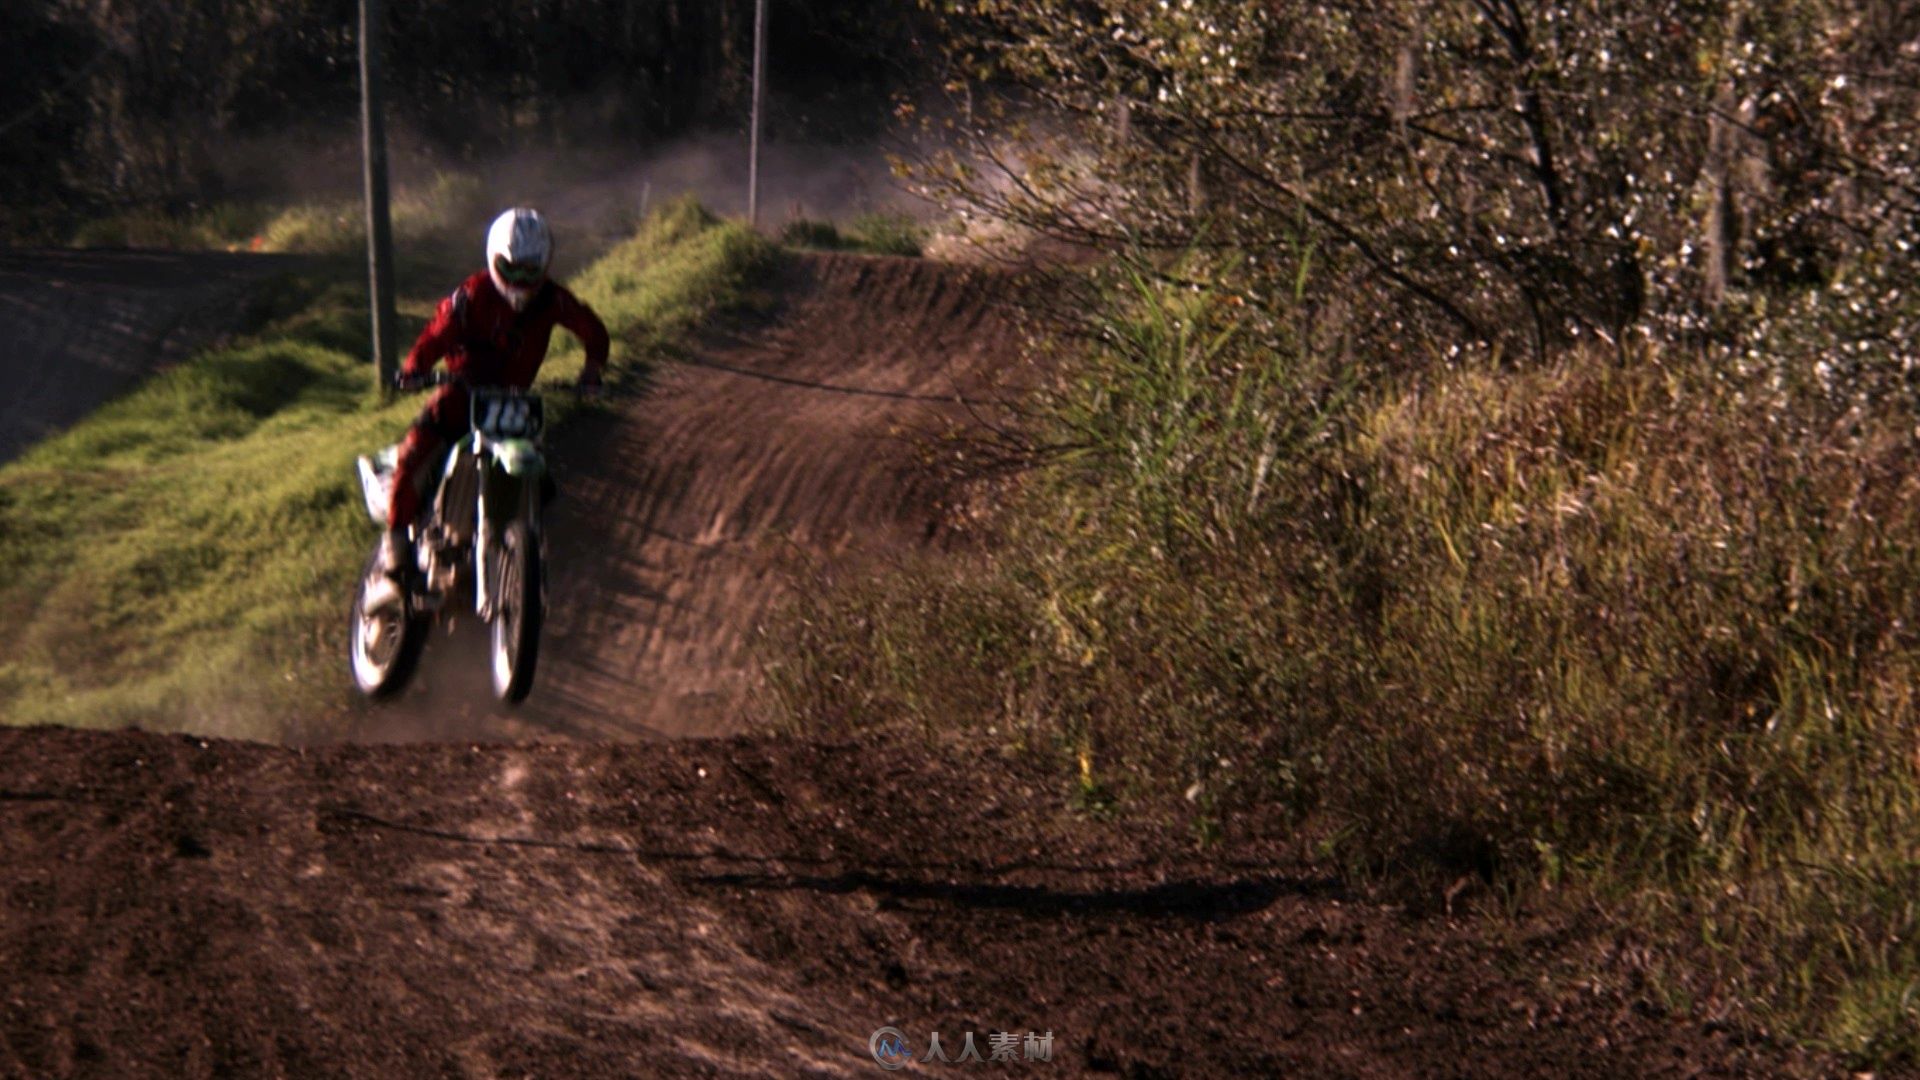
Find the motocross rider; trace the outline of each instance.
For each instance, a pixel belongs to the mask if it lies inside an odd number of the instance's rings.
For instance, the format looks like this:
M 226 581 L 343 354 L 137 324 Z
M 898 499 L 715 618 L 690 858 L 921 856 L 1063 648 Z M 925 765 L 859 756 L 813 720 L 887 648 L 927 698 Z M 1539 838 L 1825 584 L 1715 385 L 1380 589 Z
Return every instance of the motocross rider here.
M 500 214 L 488 229 L 486 270 L 472 274 L 441 303 L 400 368 L 401 381 L 422 378 L 444 357 L 450 371 L 472 386 L 530 387 L 546 355 L 554 326 L 563 326 L 582 342 L 586 356 L 579 389 L 597 394 L 609 350 L 609 336 L 601 319 L 569 290 L 547 277 L 553 247 L 550 229 L 538 210 L 516 207 Z M 382 559 L 388 574 L 398 578 L 416 567 L 411 529 L 442 454 L 470 431 L 468 386 L 453 382 L 439 389 L 409 429 L 401 445 L 393 483 Z

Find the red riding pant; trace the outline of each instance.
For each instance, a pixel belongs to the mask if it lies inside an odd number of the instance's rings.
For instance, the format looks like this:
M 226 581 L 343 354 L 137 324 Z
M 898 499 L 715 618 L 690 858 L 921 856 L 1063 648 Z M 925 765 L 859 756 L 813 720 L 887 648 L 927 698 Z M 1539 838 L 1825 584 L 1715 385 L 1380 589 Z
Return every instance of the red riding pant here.
M 393 530 L 413 525 L 442 454 L 470 431 L 470 404 L 465 388 L 451 384 L 439 390 L 410 427 L 400 446 L 389 507 L 388 527 Z

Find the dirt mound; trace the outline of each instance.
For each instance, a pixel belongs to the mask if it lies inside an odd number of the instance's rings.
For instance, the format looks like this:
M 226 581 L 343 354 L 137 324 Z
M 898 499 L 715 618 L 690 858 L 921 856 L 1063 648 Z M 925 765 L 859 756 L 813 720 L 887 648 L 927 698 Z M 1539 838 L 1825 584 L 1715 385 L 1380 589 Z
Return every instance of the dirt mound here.
M 164 364 L 182 359 L 232 318 L 235 299 L 266 276 L 300 265 L 303 260 L 288 256 L 130 251 L 0 250 L 0 321 L 7 326 L 8 348 L 0 351 L 0 376 L 9 391 L 0 401 L 0 463 L 11 459 L 35 443 L 67 427 Z
M 1254 847 L 1201 855 L 1179 834 L 1097 827 L 1065 814 L 1047 776 L 1021 761 L 879 741 L 828 746 L 742 739 L 618 745 L 331 747 L 301 751 L 145 734 L 0 730 L 0 1076 L 874 1076 L 868 1038 L 886 1024 L 921 1055 L 933 1030 L 957 1057 L 970 1030 L 983 1057 L 994 1031 L 1021 1037 L 1014 1066 L 1038 1075 L 1403 1077 L 1780 1076 L 1807 1066 L 1663 1013 L 1615 979 L 1556 975 L 1605 969 L 1601 943 L 1567 925 L 1526 925 L 1490 937 L 1485 923 L 1418 916 L 1365 900 Z M 1052 1035 L 1050 1064 L 1024 1061 L 1026 1032 Z
M 646 390 L 623 404 L 617 416 L 570 432 L 552 448 L 566 495 L 550 513 L 551 606 L 533 698 L 516 713 L 488 707 L 477 634 L 432 643 L 417 691 L 394 708 L 376 710 L 350 732 L 359 739 L 510 738 L 560 734 L 588 738 L 711 735 L 740 731 L 740 705 L 753 677 L 745 647 L 750 633 L 782 593 L 782 567 L 797 558 L 826 558 L 940 542 L 941 486 L 916 457 L 916 439 L 969 413 L 958 398 L 981 393 L 1018 358 L 1018 338 L 995 294 L 1005 281 L 992 272 L 923 260 L 836 254 L 793 255 L 772 285 L 779 304 L 770 317 L 713 336 L 682 363 L 670 364 Z

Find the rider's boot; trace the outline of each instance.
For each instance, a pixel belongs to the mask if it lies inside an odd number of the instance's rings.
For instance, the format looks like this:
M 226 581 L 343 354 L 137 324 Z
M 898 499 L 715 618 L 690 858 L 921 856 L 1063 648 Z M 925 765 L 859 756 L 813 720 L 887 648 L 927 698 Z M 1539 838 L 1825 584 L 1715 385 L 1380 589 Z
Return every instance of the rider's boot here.
M 418 569 L 414 545 L 410 530 L 403 527 L 390 529 L 386 532 L 381 549 L 381 558 L 383 570 L 388 577 L 403 585 L 417 575 Z

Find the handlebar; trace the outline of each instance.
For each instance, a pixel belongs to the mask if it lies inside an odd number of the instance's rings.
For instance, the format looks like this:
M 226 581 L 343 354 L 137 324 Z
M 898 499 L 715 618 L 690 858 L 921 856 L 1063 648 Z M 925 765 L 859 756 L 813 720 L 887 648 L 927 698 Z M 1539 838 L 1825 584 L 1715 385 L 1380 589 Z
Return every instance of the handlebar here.
M 466 380 L 447 371 L 434 371 L 424 375 L 416 375 L 396 374 L 393 381 L 394 388 L 403 391 L 417 391 L 445 385 L 466 384 Z
M 402 391 L 420 391 L 448 385 L 458 385 L 473 388 L 474 384 L 464 377 L 445 370 L 436 370 L 424 375 L 410 376 L 396 373 L 393 383 L 394 389 Z M 550 385 L 544 390 L 576 393 L 585 396 L 594 396 L 604 391 L 601 383 L 578 383 L 572 386 L 560 385 Z M 508 390 L 523 393 L 533 392 L 533 388 L 492 387 L 492 389 Z

